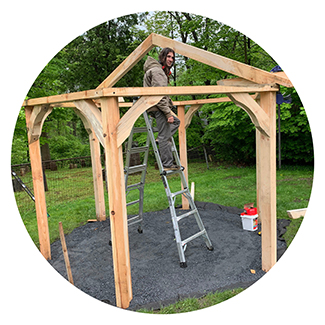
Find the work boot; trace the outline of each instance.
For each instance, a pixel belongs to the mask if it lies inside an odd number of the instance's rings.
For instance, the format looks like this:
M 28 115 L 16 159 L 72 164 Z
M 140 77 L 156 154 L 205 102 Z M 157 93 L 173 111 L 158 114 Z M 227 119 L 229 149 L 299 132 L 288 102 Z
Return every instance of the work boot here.
M 180 168 L 180 166 L 173 164 L 173 165 L 166 167 L 168 166 L 163 166 L 163 167 L 165 171 L 172 170 L 179 170 Z

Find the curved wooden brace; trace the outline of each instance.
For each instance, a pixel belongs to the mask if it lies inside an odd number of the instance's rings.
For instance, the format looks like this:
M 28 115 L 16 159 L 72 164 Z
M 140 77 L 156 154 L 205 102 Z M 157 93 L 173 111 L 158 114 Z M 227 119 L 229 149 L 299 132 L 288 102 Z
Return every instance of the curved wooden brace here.
M 185 115 L 185 128 L 188 128 L 195 113 L 197 111 L 204 105 L 202 104 L 198 104 L 196 105 L 192 105 L 189 109 Z
M 86 117 L 80 110 L 75 107 L 73 109 L 76 114 L 82 121 L 86 131 L 87 131 L 88 135 L 89 135 L 93 132 L 92 129 L 91 123 L 89 121 Z
M 93 179 L 95 200 L 96 214 L 96 218 L 98 221 L 102 221 L 106 220 L 105 199 L 103 189 L 104 189 L 103 184 L 103 177 L 101 161 L 100 156 L 100 143 L 97 137 L 95 132 L 93 131 L 92 126 L 90 122 L 83 112 L 75 107 L 73 109 L 77 115 L 80 117 L 89 136 L 89 140 L 91 155 L 91 160 Z
M 253 123 L 260 132 L 264 135 L 269 138 L 270 136 L 270 131 L 269 127 L 270 123 L 270 120 L 268 116 L 265 112 L 248 93 L 234 93 L 230 94 L 227 94 L 228 96 L 236 105 L 245 110 L 250 117 Z
M 32 143 L 38 140 L 41 135 L 44 122 L 47 116 L 51 113 L 53 109 L 49 104 L 44 104 L 46 105 L 36 106 L 34 107 L 31 113 L 30 119 L 28 125 L 28 135 L 29 143 Z
M 117 126 L 117 147 L 121 146 L 123 142 L 127 139 L 135 122 L 139 117 L 142 113 L 151 107 L 156 105 L 164 96 L 142 96 L 124 115 L 120 120 Z
M 80 113 L 76 113 L 82 120 L 87 130 L 87 131 L 89 135 L 88 129 L 92 130 L 90 131 L 95 133 L 98 139 L 103 146 L 104 146 L 103 130 L 102 123 L 102 119 L 101 112 L 96 105 L 92 100 L 77 100 L 79 101 L 74 101 L 76 108 Z

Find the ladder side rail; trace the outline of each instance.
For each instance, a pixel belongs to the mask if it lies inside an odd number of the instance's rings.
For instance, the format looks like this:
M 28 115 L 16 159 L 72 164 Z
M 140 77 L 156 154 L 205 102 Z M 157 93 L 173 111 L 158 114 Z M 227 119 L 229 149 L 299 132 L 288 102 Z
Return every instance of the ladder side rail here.
M 150 145 L 150 138 L 148 132 L 147 134 L 146 145 L 145 145 L 147 149 L 145 152 L 144 157 L 143 163 L 144 162 L 147 166 L 148 164 L 149 151 Z M 145 183 L 146 171 L 147 170 L 143 171 L 141 176 L 141 180 L 140 182 L 144 185 Z
M 144 189 L 146 174 L 147 174 L 148 160 L 149 155 L 150 139 L 149 135 L 147 132 L 146 147 L 147 148 L 144 155 L 144 159 L 143 161 L 146 166 L 146 168 L 142 171 L 140 183 L 142 184 L 139 187 L 139 216 L 141 217 L 141 221 L 143 216 L 144 197 Z
M 130 135 L 128 139 L 127 146 L 127 150 L 125 162 L 125 188 L 127 188 L 128 179 L 129 173 L 130 163 L 131 153 L 133 138 L 133 129 L 135 128 L 132 128 Z
M 154 136 L 153 132 L 152 121 L 150 121 L 148 115 L 146 111 L 143 114 L 147 128 L 149 137 L 153 148 L 155 157 L 159 168 L 160 173 L 164 172 L 163 171 L 163 168 L 159 154 L 159 153 Z
M 196 220 L 198 226 L 200 230 L 200 232 L 195 235 L 194 235 L 187 239 L 185 243 L 182 245 L 186 245 L 186 243 L 202 235 L 204 238 L 206 245 L 209 250 L 212 250 L 213 248 L 211 241 L 207 233 L 201 218 L 199 215 L 197 208 L 189 190 L 187 181 L 183 172 L 180 173 L 181 180 L 184 190 L 185 191 L 179 191 L 179 193 L 182 193 L 188 200 L 190 207 L 191 210 L 195 211 L 194 216 Z M 172 144 L 174 149 L 173 151 L 173 155 L 176 162 L 180 167 L 180 160 L 175 144 L 173 137 L 172 139 Z M 181 215 L 179 220 L 183 218 Z

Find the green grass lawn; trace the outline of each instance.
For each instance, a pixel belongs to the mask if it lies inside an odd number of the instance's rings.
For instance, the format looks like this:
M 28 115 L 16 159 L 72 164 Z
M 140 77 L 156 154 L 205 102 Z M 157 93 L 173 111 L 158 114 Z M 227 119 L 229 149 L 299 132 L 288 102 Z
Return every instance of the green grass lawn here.
M 47 209 L 50 216 L 49 223 L 51 243 L 59 239 L 58 222 L 62 222 L 66 233 L 70 233 L 75 228 L 96 217 L 92 176 L 91 168 L 82 168 L 84 169 L 61 170 L 53 172 L 47 172 L 47 180 L 50 191 L 46 192 Z M 217 203 L 222 205 L 242 208 L 245 203 L 256 202 L 256 172 L 255 167 L 220 166 L 211 164 L 208 170 L 205 163 L 189 163 L 189 184 L 195 181 L 195 200 Z M 312 167 L 285 167 L 277 171 L 277 218 L 288 218 L 286 210 L 307 208 L 312 187 L 313 173 Z M 144 202 L 144 212 L 155 211 L 167 208 L 169 204 L 158 172 L 153 166 L 149 166 L 146 178 Z M 36 245 L 39 245 L 35 210 L 33 202 L 24 191 L 15 193 L 19 210 L 26 228 Z M 303 219 L 292 220 L 285 237 L 289 245 L 292 241 Z M 176 191 L 180 189 L 180 181 L 177 175 L 172 175 L 169 182 L 171 189 Z M 135 200 L 138 196 L 138 190 L 129 192 L 128 201 Z M 137 182 L 141 176 L 129 175 L 129 184 Z M 137 205 L 128 207 L 128 214 L 137 214 Z M 108 201 L 106 192 L 106 206 L 108 211 Z M 175 204 L 181 204 L 180 196 Z
M 96 219 L 92 174 L 91 167 L 82 169 L 62 170 L 47 173 L 47 181 L 50 189 L 46 194 L 47 208 L 50 215 L 48 219 L 51 243 L 59 239 L 58 223 L 62 222 L 66 234 L 70 233 L 73 229 L 86 223 L 88 219 Z M 256 201 L 256 172 L 255 167 L 222 166 L 215 164 L 211 164 L 208 170 L 205 163 L 189 163 L 189 184 L 195 181 L 195 200 L 216 203 L 227 206 L 243 208 L 244 204 Z M 286 211 L 301 208 L 307 208 L 313 181 L 313 167 L 288 167 L 284 166 L 281 170 L 277 170 L 277 219 L 289 219 Z M 168 202 L 160 176 L 159 171 L 150 166 L 147 172 L 144 199 L 144 212 L 161 210 L 168 207 Z M 183 312 L 207 307 L 229 298 L 243 290 L 239 289 L 228 292 L 212 294 L 200 299 L 190 299 L 162 309 L 158 312 L 165 313 Z M 26 192 L 19 192 L 15 194 L 20 213 L 27 230 L 35 244 L 39 246 L 36 216 L 33 201 L 28 198 Z M 304 218 L 300 218 L 292 221 L 284 236 L 288 246 L 290 245 Z M 180 178 L 176 175 L 172 175 L 168 183 L 173 191 L 180 190 Z M 129 193 L 127 201 L 138 199 L 138 191 L 134 190 Z M 129 185 L 138 181 L 140 176 L 129 175 Z M 128 207 L 128 215 L 137 213 L 137 205 Z M 107 194 L 106 192 L 106 208 L 109 212 Z M 177 199 L 176 204 L 181 204 L 181 198 Z
M 163 307 L 158 310 L 139 309 L 138 312 L 146 313 L 161 314 L 171 314 L 188 312 L 206 308 L 227 300 L 233 297 L 243 291 L 245 289 L 239 288 L 238 289 L 228 290 L 221 292 L 209 293 L 205 296 L 200 298 L 189 298 L 179 301 L 174 304 L 169 305 L 165 307 Z

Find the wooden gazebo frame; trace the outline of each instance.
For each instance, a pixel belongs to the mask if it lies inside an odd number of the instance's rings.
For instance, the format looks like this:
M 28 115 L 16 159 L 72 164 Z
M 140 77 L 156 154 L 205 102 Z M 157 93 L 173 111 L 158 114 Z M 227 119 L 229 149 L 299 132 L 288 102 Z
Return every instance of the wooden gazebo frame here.
M 44 121 L 54 107 L 73 107 L 82 120 L 89 135 L 92 161 L 97 220 L 102 221 L 106 219 L 102 171 L 100 159 L 100 143 L 105 149 L 105 160 L 108 184 L 111 231 L 116 297 L 117 306 L 127 308 L 132 298 L 132 292 L 126 203 L 122 149 L 122 144 L 128 137 L 135 121 L 144 111 L 158 103 L 164 95 L 224 94 L 228 97 L 174 102 L 178 109 L 178 116 L 181 122 L 179 130 L 180 154 L 181 162 L 187 173 L 186 138 L 186 128 L 190 123 L 193 115 L 203 104 L 232 101 L 247 112 L 256 127 L 257 205 L 262 225 L 262 269 L 268 272 L 276 262 L 277 257 L 276 232 L 276 93 L 281 85 L 292 88 L 291 82 L 284 73 L 270 73 L 195 47 L 156 34 L 152 34 L 117 67 L 96 89 L 40 98 L 25 100 L 21 106 L 25 107 L 37 219 L 40 247 L 40 251 L 46 259 L 51 259 L 50 243 L 39 139 Z M 240 77 L 219 81 L 217 86 L 203 86 L 136 88 L 112 88 L 116 83 L 155 46 L 173 48 L 177 53 Z M 140 98 L 134 105 L 119 101 L 119 97 L 140 96 Z M 119 108 L 131 106 L 121 119 Z M 185 115 L 185 105 L 191 106 Z M 184 198 L 183 207 L 188 204 Z

